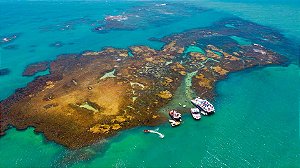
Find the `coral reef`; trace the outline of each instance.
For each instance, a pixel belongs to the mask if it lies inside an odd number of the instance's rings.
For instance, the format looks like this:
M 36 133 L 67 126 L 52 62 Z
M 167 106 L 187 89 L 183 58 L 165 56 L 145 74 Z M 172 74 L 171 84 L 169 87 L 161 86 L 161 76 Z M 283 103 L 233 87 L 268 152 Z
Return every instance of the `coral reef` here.
M 8 75 L 10 72 L 11 71 L 7 68 L 2 68 L 4 69 L 0 69 L 0 76 Z
M 35 132 L 43 132 L 46 138 L 71 148 L 78 148 L 89 145 L 98 141 L 114 135 L 119 131 L 141 125 L 156 125 L 166 121 L 166 116 L 158 112 L 160 108 L 167 104 L 171 99 L 187 73 L 198 72 L 192 79 L 192 87 L 200 97 L 212 100 L 214 96 L 214 86 L 217 81 L 225 78 L 228 73 L 252 67 L 286 63 L 286 58 L 258 44 L 244 46 L 234 43 L 220 45 L 212 43 L 211 37 L 217 35 L 221 42 L 232 28 L 221 28 L 197 29 L 165 37 L 160 40 L 167 42 L 161 50 L 152 49 L 147 46 L 132 46 L 129 51 L 125 49 L 107 48 L 100 51 L 89 51 L 79 54 L 60 55 L 56 60 L 49 63 L 50 74 L 38 77 L 23 88 L 19 89 L 11 96 L 0 102 L 1 125 L 0 133 L 4 134 L 10 125 L 20 129 L 25 129 L 30 126 L 35 127 Z M 195 45 L 202 48 L 205 54 L 192 52 L 188 53 L 188 57 L 183 57 L 186 46 Z M 45 68 L 45 63 L 30 65 L 24 73 L 31 74 Z M 255 30 L 259 30 L 260 34 L 269 33 L 258 27 L 253 25 Z M 248 31 L 247 38 L 251 39 Z M 130 50 L 133 55 L 129 57 Z M 257 36 L 255 31 L 252 36 Z M 225 35 L 220 34 L 225 31 Z
M 32 76 L 39 72 L 47 70 L 49 68 L 49 64 L 51 63 L 48 62 L 41 62 L 37 63 L 28 65 L 22 74 L 24 76 Z

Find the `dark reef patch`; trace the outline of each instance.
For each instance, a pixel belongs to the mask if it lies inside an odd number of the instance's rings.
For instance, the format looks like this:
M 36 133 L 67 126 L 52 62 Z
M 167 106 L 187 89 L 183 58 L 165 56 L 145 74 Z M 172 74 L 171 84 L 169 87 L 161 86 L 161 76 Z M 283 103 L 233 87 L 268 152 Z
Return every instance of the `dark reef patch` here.
M 14 44 L 15 45 L 7 45 L 2 47 L 3 49 L 10 50 L 17 50 L 18 49 L 18 45 Z
M 3 68 L 1 69 L 0 70 L 0 76 L 8 75 L 10 72 L 11 71 L 7 68 Z
M 83 25 L 94 25 L 98 22 L 96 20 L 92 20 L 86 17 L 81 17 L 83 18 L 79 18 L 71 19 L 67 21 L 62 22 L 58 22 L 57 24 L 46 25 L 39 27 L 39 30 L 43 32 L 56 31 L 67 31 L 76 29 L 76 26 Z
M 291 54 L 295 53 L 295 49 L 288 46 L 292 46 L 290 40 L 285 37 L 278 31 L 274 29 L 264 26 L 236 17 L 230 18 L 223 19 L 215 23 L 211 26 L 203 28 L 199 28 L 191 29 L 181 33 L 175 33 L 171 35 L 166 36 L 160 39 L 152 38 L 149 40 L 157 40 L 166 43 L 176 40 L 179 46 L 185 46 L 191 43 L 197 42 L 201 44 L 208 44 L 212 43 L 216 46 L 222 46 L 223 49 L 229 52 L 233 52 L 236 48 L 235 41 L 228 37 L 233 36 L 241 37 L 248 40 L 253 44 L 259 44 L 268 48 L 274 50 L 280 49 L 286 53 Z M 229 27 L 225 25 L 232 25 L 235 27 Z
M 158 3 L 150 2 L 146 4 L 139 6 L 135 6 L 119 13 L 118 15 L 107 15 L 103 20 L 99 21 L 96 25 L 92 30 L 99 33 L 107 33 L 114 30 L 125 30 L 129 31 L 139 29 L 144 29 L 153 26 L 158 27 L 172 23 L 177 22 L 187 17 L 191 17 L 196 13 L 194 12 L 201 13 L 206 11 L 209 9 L 192 6 L 186 3 L 184 4 L 180 4 L 172 2 L 168 3 Z
M 31 48 L 36 48 L 38 46 L 35 44 L 33 44 L 28 46 Z
M 39 62 L 41 63 L 37 63 L 28 65 L 22 74 L 22 76 L 32 76 L 39 72 L 40 72 L 44 71 L 48 69 L 50 64 L 49 62 Z

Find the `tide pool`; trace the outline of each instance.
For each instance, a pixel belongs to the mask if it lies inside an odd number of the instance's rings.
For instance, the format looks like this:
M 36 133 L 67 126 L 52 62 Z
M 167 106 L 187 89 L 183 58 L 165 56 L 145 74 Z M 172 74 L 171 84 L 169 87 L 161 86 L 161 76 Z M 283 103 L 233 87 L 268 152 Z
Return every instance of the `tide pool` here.
M 199 47 L 195 46 L 188 46 L 184 52 L 184 54 L 186 54 L 190 52 L 198 52 L 204 54 L 206 53 L 203 51 L 204 50 Z

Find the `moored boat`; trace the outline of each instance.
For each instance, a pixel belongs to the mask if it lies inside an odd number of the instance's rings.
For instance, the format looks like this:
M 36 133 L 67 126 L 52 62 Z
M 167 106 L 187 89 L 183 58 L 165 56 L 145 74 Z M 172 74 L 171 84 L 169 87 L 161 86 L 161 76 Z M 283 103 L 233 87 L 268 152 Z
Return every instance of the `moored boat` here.
M 182 123 L 181 122 L 173 120 L 169 120 L 170 123 L 172 127 L 178 126 Z
M 191 112 L 192 117 L 196 120 L 200 120 L 201 118 L 201 114 L 199 109 L 197 108 L 191 108 L 190 112 Z
M 181 116 L 181 114 L 175 110 L 171 110 L 170 112 L 169 110 L 169 115 L 172 119 L 172 120 L 180 122 L 182 121 Z
M 202 99 L 199 97 L 196 98 L 192 100 L 191 99 L 192 104 L 200 110 L 202 110 L 201 113 L 205 115 L 212 114 L 215 112 L 215 108 L 214 107 L 211 103 L 204 99 Z

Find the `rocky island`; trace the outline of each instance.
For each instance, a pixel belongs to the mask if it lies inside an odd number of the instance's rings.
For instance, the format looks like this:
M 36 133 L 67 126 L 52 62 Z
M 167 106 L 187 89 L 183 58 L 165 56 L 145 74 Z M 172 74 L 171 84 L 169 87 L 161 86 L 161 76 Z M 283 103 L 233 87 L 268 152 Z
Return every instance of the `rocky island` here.
M 50 74 L 38 77 L 23 88 L 17 89 L 15 93 L 6 99 L 0 102 L 0 132 L 2 136 L 9 127 L 13 126 L 19 129 L 25 129 L 31 126 L 35 128 L 35 132 L 42 132 L 48 140 L 52 140 L 69 148 L 74 149 L 89 145 L 98 141 L 114 135 L 119 131 L 143 125 L 156 125 L 166 121 L 166 116 L 158 111 L 172 99 L 174 93 L 188 73 L 195 72 L 192 81 L 192 89 L 201 97 L 213 100 L 215 83 L 224 78 L 231 72 L 242 70 L 257 66 L 263 66 L 275 64 L 285 64 L 288 59 L 266 47 L 283 43 L 285 39 L 279 34 L 265 27 L 250 22 L 235 18 L 221 21 L 210 27 L 191 30 L 157 39 L 150 39 L 165 42 L 164 46 L 159 51 L 146 46 L 133 46 L 128 49 L 106 48 L 100 51 L 87 51 L 80 54 L 71 54 L 58 56 L 56 60 L 46 64 L 40 64 L 28 66 L 29 70 L 24 70 L 30 75 L 49 66 Z M 242 44 L 242 40 L 250 42 Z

